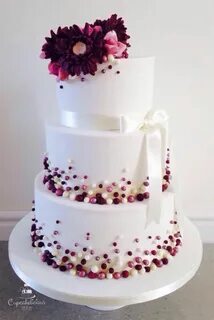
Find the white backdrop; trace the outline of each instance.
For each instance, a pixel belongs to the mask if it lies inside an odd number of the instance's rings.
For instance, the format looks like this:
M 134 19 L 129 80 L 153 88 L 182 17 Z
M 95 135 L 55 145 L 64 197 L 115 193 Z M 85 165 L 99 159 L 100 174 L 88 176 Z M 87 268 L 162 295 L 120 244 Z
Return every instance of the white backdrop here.
M 110 0 L 106 1 L 94 0 L 18 0 L 0 0 L 0 113 L 0 168 L 1 172 L 0 191 L 0 212 L 24 211 L 29 209 L 33 195 L 33 181 L 36 174 L 41 168 L 42 155 L 45 149 L 44 121 L 53 116 L 56 111 L 55 86 L 55 79 L 47 74 L 47 63 L 38 58 L 43 40 L 50 28 L 55 28 L 59 25 L 80 24 L 88 20 L 92 21 L 98 17 L 104 18 L 113 13 L 117 13 L 125 18 L 131 38 L 132 47 L 131 54 L 135 56 L 150 55 L 156 56 L 156 73 L 154 105 L 165 109 L 170 114 L 173 139 L 176 146 L 177 167 L 183 203 L 185 211 L 189 216 L 208 219 L 214 217 L 214 172 L 213 168 L 214 160 L 214 132 L 213 128 L 214 106 L 214 26 L 213 18 L 214 6 L 213 0 L 182 0 L 178 1 L 166 0 Z

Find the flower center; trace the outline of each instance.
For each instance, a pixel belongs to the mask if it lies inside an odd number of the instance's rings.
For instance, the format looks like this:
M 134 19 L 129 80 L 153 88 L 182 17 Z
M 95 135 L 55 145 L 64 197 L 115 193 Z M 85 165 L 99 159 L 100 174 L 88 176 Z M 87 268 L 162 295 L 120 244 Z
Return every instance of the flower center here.
M 77 55 L 84 54 L 86 51 L 86 44 L 82 42 L 78 41 L 73 47 L 72 50 L 75 55 Z

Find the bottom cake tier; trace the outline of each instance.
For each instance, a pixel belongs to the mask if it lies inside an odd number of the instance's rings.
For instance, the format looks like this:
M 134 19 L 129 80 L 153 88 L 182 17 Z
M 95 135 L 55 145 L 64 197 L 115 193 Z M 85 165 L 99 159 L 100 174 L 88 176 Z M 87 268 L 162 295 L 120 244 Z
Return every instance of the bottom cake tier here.
M 168 264 L 170 259 L 177 255 L 182 244 L 178 218 L 174 206 L 174 193 L 166 191 L 162 195 L 162 206 L 159 224 L 151 220 L 147 213 L 147 208 L 149 203 L 149 199 L 140 203 L 136 203 L 118 204 L 117 206 L 99 205 L 92 205 L 88 203 L 80 203 L 72 201 L 68 199 L 58 198 L 48 192 L 42 182 L 42 176 L 41 174 L 36 177 L 35 188 L 35 216 L 32 220 L 31 233 L 32 245 L 41 257 L 41 260 L 54 268 L 58 268 L 61 271 L 68 271 L 73 275 L 84 277 L 103 279 L 114 279 L 125 278 L 154 270 Z

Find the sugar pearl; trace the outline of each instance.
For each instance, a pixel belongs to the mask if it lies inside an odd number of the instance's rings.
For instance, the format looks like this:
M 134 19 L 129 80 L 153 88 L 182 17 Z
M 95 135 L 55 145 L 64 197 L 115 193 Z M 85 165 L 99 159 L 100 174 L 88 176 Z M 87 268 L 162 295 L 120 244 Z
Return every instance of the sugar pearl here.
M 130 272 L 131 276 L 136 276 L 138 273 L 139 272 L 135 269 L 132 269 Z
M 99 269 L 98 266 L 94 265 L 91 267 L 91 271 L 95 273 L 98 272 Z
M 70 259 L 71 262 L 76 262 L 77 260 L 78 259 L 74 256 L 71 256 Z
M 109 183 L 109 181 L 108 180 L 104 180 L 103 183 L 104 185 L 108 185 Z
M 85 255 L 85 260 L 89 260 L 90 258 L 90 256 L 89 255 Z
M 74 276 L 76 275 L 76 270 L 75 269 L 71 269 L 70 272 L 71 275 Z
M 95 184 L 94 182 L 91 186 L 93 187 L 91 188 L 96 188 L 97 186 L 96 182 Z
M 66 198 L 70 197 L 69 196 L 69 192 L 65 191 L 63 193 L 63 197 Z
M 151 270 L 153 271 L 157 269 L 157 267 L 153 262 L 150 267 Z
M 125 203 L 123 204 L 127 203 L 127 198 L 122 198 L 122 203 Z
M 69 197 L 71 201 L 72 199 L 72 201 L 75 200 L 76 195 L 73 193 L 71 193 Z
M 89 195 L 93 195 L 93 190 L 89 190 L 88 193 Z
M 107 200 L 107 204 L 111 205 L 113 202 L 114 201 L 110 198 L 108 199 Z
M 140 270 L 139 271 L 140 274 L 144 274 L 145 273 L 145 269 L 143 268 Z
M 90 199 L 89 197 L 85 197 L 84 200 L 85 203 L 89 203 Z
M 108 62 L 112 63 L 113 61 L 114 63 L 115 59 L 113 55 L 111 54 L 109 54 L 108 57 Z
M 109 273 L 106 275 L 107 279 L 112 279 L 113 277 L 114 276 L 110 273 Z
M 102 197 L 105 199 L 107 199 L 108 195 L 107 193 L 102 193 Z
M 83 256 L 82 252 L 78 252 L 77 256 L 80 258 Z

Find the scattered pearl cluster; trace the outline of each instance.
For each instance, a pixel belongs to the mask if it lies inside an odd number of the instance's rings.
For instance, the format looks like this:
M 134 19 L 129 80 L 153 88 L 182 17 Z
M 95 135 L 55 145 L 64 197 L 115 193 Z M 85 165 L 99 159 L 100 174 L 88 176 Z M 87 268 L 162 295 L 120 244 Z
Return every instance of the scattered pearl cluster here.
M 151 250 L 144 249 L 140 250 L 127 250 L 124 254 L 120 253 L 120 245 L 119 240 L 111 242 L 110 250 L 98 255 L 95 250 L 89 245 L 83 247 L 77 242 L 73 244 L 72 248 L 63 248 L 57 239 L 60 233 L 54 231 L 50 239 L 43 234 L 43 227 L 39 225 L 36 217 L 32 218 L 31 235 L 32 245 L 40 256 L 42 261 L 48 265 L 63 272 L 70 272 L 71 275 L 76 275 L 80 277 L 87 277 L 91 279 L 112 279 L 126 278 L 140 274 L 147 273 L 168 264 L 170 259 L 172 259 L 179 251 L 179 249 L 182 245 L 182 237 L 180 233 L 175 214 L 175 220 L 171 220 L 170 223 L 174 225 L 172 233 L 168 234 L 162 240 L 159 235 L 153 236 L 149 235 L 148 238 L 154 246 Z M 90 240 L 91 235 L 90 232 L 86 232 L 85 237 L 86 240 Z M 135 237 L 132 241 L 139 243 L 140 239 Z M 63 222 L 56 220 L 56 225 Z M 34 206 L 32 211 L 35 211 Z M 120 239 L 120 237 L 115 238 Z
M 133 181 L 129 180 L 124 176 L 121 177 L 120 181 L 108 182 L 110 181 L 104 181 L 97 183 L 89 183 L 88 175 L 78 175 L 70 164 L 67 170 L 60 170 L 58 167 L 52 168 L 47 155 L 43 161 L 45 172 L 43 183 L 47 188 L 50 191 L 57 196 L 67 198 L 73 201 L 83 202 L 92 204 L 107 205 L 105 204 L 111 205 L 112 204 L 117 205 L 123 203 L 132 203 L 137 201 L 141 202 L 145 200 L 149 199 L 149 176 L 144 180 L 141 185 L 136 186 Z M 169 151 L 168 149 L 165 172 L 163 178 L 162 191 L 165 191 L 169 185 L 171 177 L 169 167 Z

